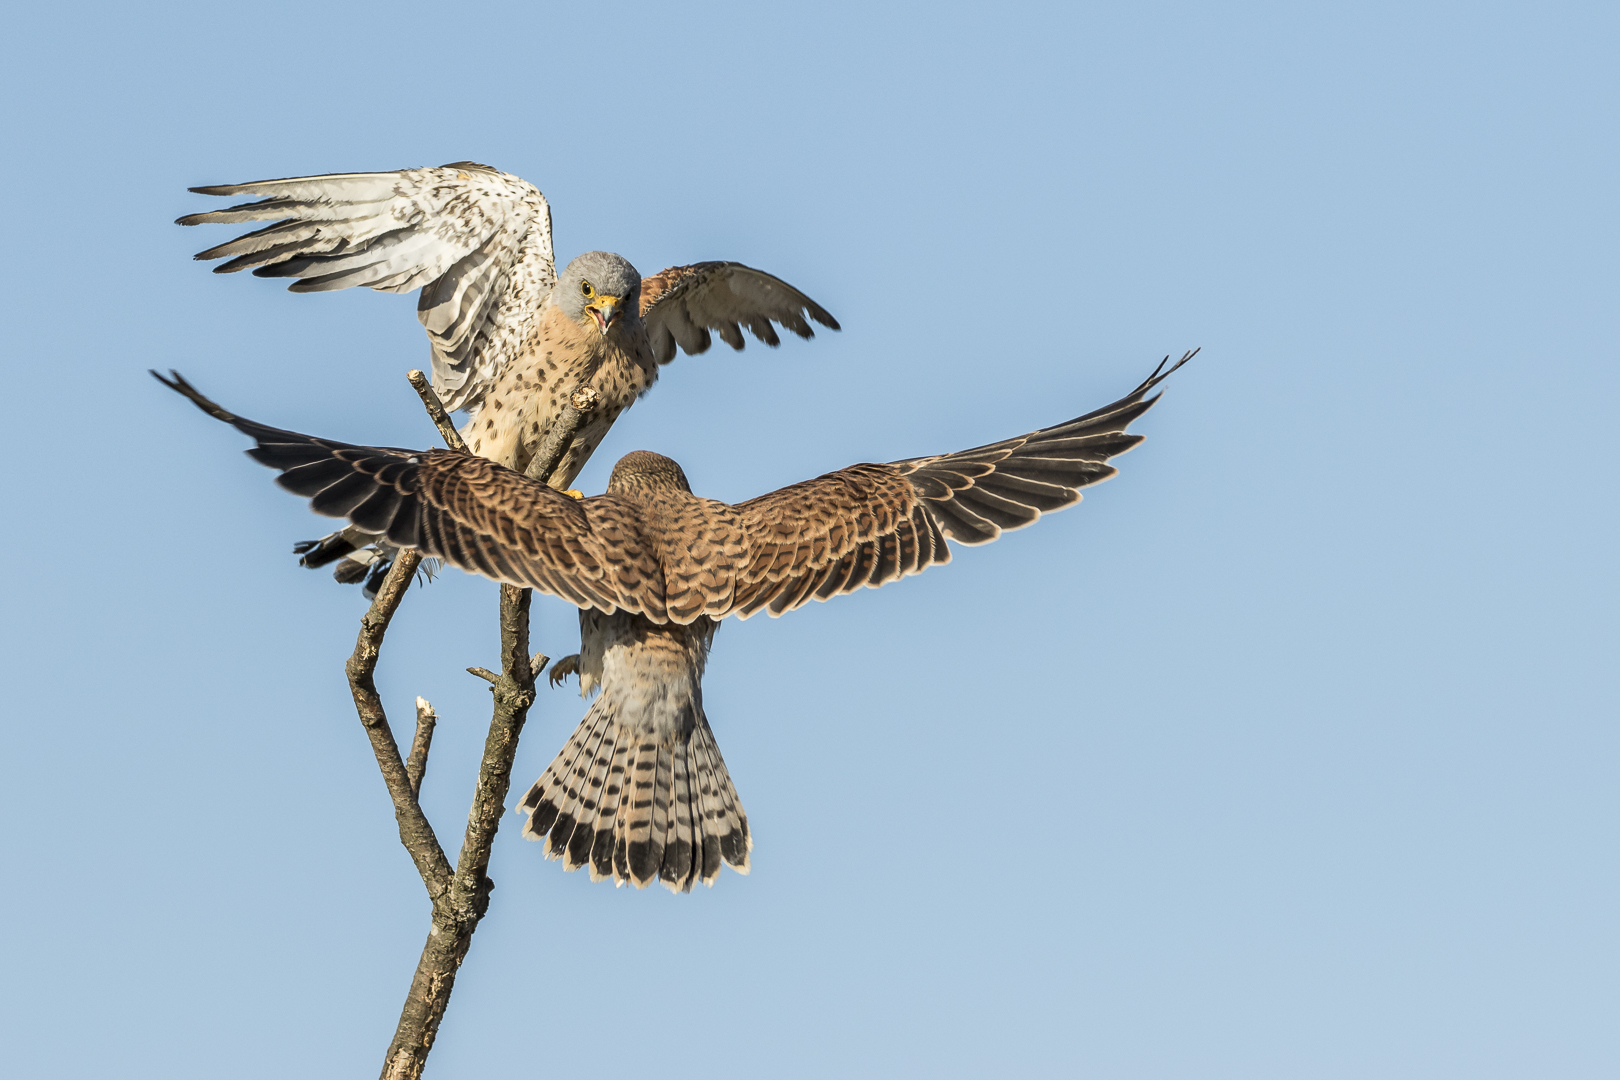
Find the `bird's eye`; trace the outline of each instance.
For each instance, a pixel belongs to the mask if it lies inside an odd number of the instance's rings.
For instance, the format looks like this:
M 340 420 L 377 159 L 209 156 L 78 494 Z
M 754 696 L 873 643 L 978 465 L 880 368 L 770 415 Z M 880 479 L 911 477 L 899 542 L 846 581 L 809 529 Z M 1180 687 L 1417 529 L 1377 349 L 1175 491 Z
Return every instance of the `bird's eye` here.
M 590 299 L 594 294 L 594 290 L 591 284 L 586 281 L 581 281 L 581 291 L 583 296 Z

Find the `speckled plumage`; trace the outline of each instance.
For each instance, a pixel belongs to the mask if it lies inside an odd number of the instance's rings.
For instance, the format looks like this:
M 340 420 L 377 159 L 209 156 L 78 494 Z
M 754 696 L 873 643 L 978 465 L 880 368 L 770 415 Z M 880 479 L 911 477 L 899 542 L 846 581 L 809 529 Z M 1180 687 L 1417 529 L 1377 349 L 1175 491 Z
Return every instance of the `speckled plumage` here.
M 280 485 L 311 500 L 311 507 L 495 580 L 540 589 L 581 607 L 582 651 L 576 662 L 584 690 L 602 689 L 574 736 L 518 808 L 530 816 L 526 835 L 550 835 L 548 851 L 566 864 L 642 887 L 657 879 L 676 891 L 714 880 L 721 860 L 746 871 L 751 834 L 702 709 L 701 679 L 717 620 L 768 611 L 774 618 L 805 603 L 901 579 L 950 560 L 948 540 L 979 545 L 1081 500 L 1080 489 L 1115 475 L 1109 460 L 1142 441 L 1126 427 L 1157 401 L 1147 393 L 1189 358 L 1168 369 L 1163 365 L 1121 400 L 1066 423 L 965 451 L 883 464 L 859 464 L 734 505 L 694 496 L 678 463 L 642 450 L 620 459 L 605 494 L 577 501 L 483 457 L 440 450 L 422 452 L 350 445 L 267 427 L 228 413 L 177 378 L 168 384 L 256 440 L 251 457 L 281 471 Z
M 517 177 L 474 162 L 456 162 L 442 167 L 299 177 L 190 189 L 201 194 L 228 196 L 255 193 L 269 198 L 223 210 L 182 216 L 179 225 L 268 221 L 273 224 L 197 254 L 198 260 L 230 259 L 214 270 L 224 274 L 252 268 L 256 276 L 298 278 L 289 288 L 296 292 L 332 291 L 357 286 L 398 293 L 422 289 L 417 312 L 431 343 L 434 388 L 449 411 L 474 406 L 507 357 L 524 343 L 556 279 L 549 205 L 540 191 Z
M 575 389 L 586 384 L 598 390 L 599 402 L 565 452 L 552 477 L 551 486 L 568 489 L 618 416 L 652 385 L 658 375 L 639 315 L 627 312 L 605 333 L 576 321 L 555 304 L 548 304 L 524 349 L 503 370 L 485 394 L 483 409 L 461 430 L 470 451 L 522 472 Z
M 551 482 L 568 488 L 618 416 L 656 381 L 659 366 L 673 359 L 677 347 L 693 355 L 710 347 L 712 330 L 735 349 L 743 349 L 742 327 L 770 346 L 780 343 L 772 321 L 805 338 L 814 337 L 808 319 L 837 330 L 838 322 L 810 298 L 774 276 L 733 262 L 708 262 L 669 268 L 643 281 L 630 262 L 609 253 L 591 251 L 574 259 L 559 277 L 555 270 L 549 205 L 540 191 L 520 178 L 477 163 L 460 162 L 438 168 L 302 177 L 191 189 L 211 195 L 265 194 L 263 201 L 182 217 L 179 224 L 273 222 L 266 227 L 200 253 L 198 259 L 229 258 L 215 272 L 251 269 L 258 276 L 296 278 L 292 291 L 325 291 L 360 286 L 399 293 L 422 288 L 418 315 L 430 339 L 434 387 L 447 409 L 468 412 L 463 434 L 470 449 L 521 471 L 573 390 L 588 383 L 601 393 L 601 405 L 571 443 Z M 354 553 L 373 539 L 352 528 L 297 547 L 306 566 L 325 565 L 340 557 L 372 562 L 370 555 Z M 618 318 L 604 330 L 587 316 L 577 287 L 584 277 L 624 302 Z

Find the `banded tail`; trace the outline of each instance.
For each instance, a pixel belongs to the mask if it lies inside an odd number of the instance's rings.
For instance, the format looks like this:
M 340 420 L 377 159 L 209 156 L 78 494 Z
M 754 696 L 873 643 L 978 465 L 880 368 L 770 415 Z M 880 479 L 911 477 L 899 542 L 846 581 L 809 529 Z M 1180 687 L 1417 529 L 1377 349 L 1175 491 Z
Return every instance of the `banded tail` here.
M 699 707 L 685 731 L 664 738 L 617 723 L 613 691 L 604 689 L 555 760 L 514 810 L 530 815 L 522 835 L 537 840 L 548 836 L 546 858 L 561 858 L 568 872 L 585 865 L 593 882 L 612 876 L 617 883 L 643 888 L 657 879 L 673 892 L 689 892 L 699 880 L 712 887 L 724 862 L 746 875 L 752 843 L 746 817 L 709 726 Z

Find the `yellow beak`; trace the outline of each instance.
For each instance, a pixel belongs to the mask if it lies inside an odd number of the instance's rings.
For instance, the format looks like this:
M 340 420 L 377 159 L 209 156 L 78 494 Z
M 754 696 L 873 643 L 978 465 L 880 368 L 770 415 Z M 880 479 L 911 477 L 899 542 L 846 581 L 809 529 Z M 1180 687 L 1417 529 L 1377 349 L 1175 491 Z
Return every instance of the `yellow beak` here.
M 600 332 L 605 335 L 622 310 L 621 298 L 613 296 L 599 295 L 586 306 L 586 311 L 591 314 Z

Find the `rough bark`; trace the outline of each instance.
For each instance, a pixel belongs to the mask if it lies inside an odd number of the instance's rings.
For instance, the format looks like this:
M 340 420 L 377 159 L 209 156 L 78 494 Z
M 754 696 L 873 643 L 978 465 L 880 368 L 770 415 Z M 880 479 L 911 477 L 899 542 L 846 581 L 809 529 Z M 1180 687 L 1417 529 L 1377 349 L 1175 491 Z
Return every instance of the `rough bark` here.
M 400 838 L 435 904 L 449 886 L 452 870 L 434 832 L 418 804 L 417 795 L 392 732 L 373 677 L 385 632 L 410 584 L 422 557 L 415 551 L 402 551 L 386 576 L 368 612 L 364 615 L 354 651 L 345 667 L 357 711 L 367 733 L 395 811 Z
M 462 452 L 466 451 L 465 445 L 436 394 L 432 389 L 424 373 L 418 369 L 414 369 L 407 373 L 408 380 L 421 398 L 427 411 L 450 449 Z
M 535 681 L 548 658 L 528 653 L 530 591 L 502 585 L 500 598 L 501 674 L 478 668 L 468 669 L 491 683 L 493 713 L 460 854 L 453 871 L 417 801 L 436 719 L 430 705 L 418 697 L 418 725 L 409 765 L 403 762 L 372 679 L 384 634 L 422 558 L 416 551 L 400 553 L 362 622 L 359 638 L 347 667 L 352 692 L 394 806 L 401 841 L 411 855 L 432 902 L 431 925 L 382 1073 L 383 1080 L 417 1080 L 421 1075 L 453 989 L 455 977 L 488 904 L 493 884 L 486 872 L 510 783 L 510 772 L 529 707 L 535 698 Z M 537 451 L 526 475 L 545 482 L 596 400 L 595 391 L 581 387 Z M 452 449 L 464 447 L 421 372 L 412 372 L 410 380 Z

